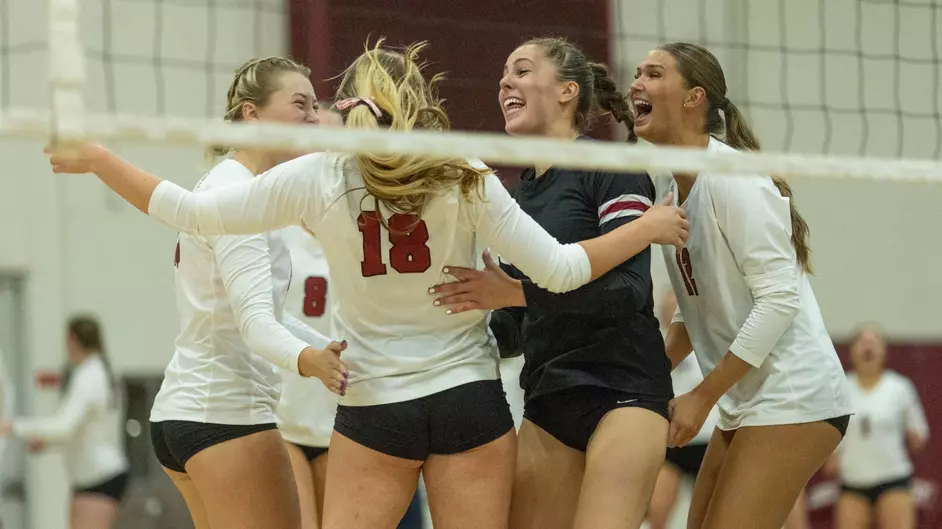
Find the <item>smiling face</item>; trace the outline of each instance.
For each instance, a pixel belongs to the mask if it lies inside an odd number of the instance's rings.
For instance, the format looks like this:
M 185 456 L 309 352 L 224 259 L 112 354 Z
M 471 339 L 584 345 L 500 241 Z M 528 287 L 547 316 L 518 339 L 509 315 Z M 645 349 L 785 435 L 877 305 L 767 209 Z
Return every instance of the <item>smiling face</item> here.
M 696 89 L 690 90 L 678 67 L 678 63 L 669 52 L 656 48 L 639 64 L 634 81 L 629 89 L 629 97 L 635 116 L 634 131 L 638 137 L 655 144 L 668 144 L 678 129 L 688 126 L 690 119 L 691 102 L 695 102 L 699 98 Z
M 575 127 L 574 117 L 579 96 L 579 84 L 573 81 L 560 80 L 557 66 L 540 44 L 531 43 L 518 47 L 508 58 L 504 67 L 504 74 L 500 82 L 499 101 L 505 120 L 505 131 L 512 135 L 548 135 L 562 123 L 571 130 Z

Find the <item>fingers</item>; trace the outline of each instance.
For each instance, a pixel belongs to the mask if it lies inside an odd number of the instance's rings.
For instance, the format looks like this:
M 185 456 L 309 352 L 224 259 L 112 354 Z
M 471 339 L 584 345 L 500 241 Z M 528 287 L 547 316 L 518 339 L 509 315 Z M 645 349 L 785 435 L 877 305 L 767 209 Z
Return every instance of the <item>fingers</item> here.
M 433 306 L 444 306 L 449 307 L 460 304 L 471 304 L 477 306 L 477 296 L 469 292 L 448 296 L 444 296 L 437 298 L 433 301 Z
M 460 281 L 467 281 L 476 278 L 480 273 L 480 271 L 473 269 L 458 267 L 445 267 L 442 272 L 456 278 Z
M 472 302 L 467 302 L 458 304 L 446 310 L 446 314 L 452 315 L 473 310 L 480 310 L 476 304 Z
M 434 286 L 429 289 L 429 294 L 436 294 L 445 296 L 462 294 L 469 292 L 469 285 L 464 282 L 454 282 L 452 283 L 446 283 Z
M 491 269 L 495 268 L 499 269 L 499 265 L 494 261 L 489 251 L 485 250 L 482 255 L 483 261 L 486 268 Z
M 661 203 L 661 204 L 669 206 L 673 204 L 673 191 L 669 191 L 664 198 Z

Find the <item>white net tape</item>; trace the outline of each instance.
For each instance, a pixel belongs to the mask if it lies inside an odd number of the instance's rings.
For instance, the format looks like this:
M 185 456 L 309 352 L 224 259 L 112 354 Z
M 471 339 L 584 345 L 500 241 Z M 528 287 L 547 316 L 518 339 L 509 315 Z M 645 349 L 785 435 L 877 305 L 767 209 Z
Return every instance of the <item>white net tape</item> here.
M 108 115 L 87 115 L 82 128 L 89 137 L 102 141 L 125 140 L 167 144 L 309 150 L 328 150 L 364 154 L 397 154 L 435 158 L 479 158 L 491 164 L 522 166 L 538 164 L 590 170 L 644 170 L 652 172 L 719 172 L 829 178 L 844 178 L 907 182 L 942 182 L 942 161 L 811 155 L 758 152 L 709 152 L 704 150 L 602 142 L 572 142 L 543 138 L 512 138 L 502 134 L 488 133 L 414 131 L 409 133 L 265 124 L 234 124 L 202 119 Z M 53 131 L 47 114 L 32 112 L 10 113 L 0 119 L 0 132 L 17 136 L 49 137 Z

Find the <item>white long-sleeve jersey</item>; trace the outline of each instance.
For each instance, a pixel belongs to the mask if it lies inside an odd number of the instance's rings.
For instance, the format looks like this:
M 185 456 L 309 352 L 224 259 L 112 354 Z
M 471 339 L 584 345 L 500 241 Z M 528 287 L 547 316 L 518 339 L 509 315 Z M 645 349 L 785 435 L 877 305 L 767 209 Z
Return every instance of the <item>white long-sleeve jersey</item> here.
M 308 233 L 295 225 L 279 231 L 290 251 L 292 264 L 292 276 L 286 299 L 286 312 L 292 315 L 327 337 L 331 337 L 331 290 L 329 268 L 321 245 Z M 276 413 L 278 427 L 286 441 L 306 446 L 327 447 L 332 433 L 338 397 L 325 388 L 321 381 L 315 378 L 306 378 L 289 371 L 278 369 L 282 379 L 282 390 Z M 311 344 L 323 349 L 325 344 Z
M 13 432 L 15 436 L 25 439 L 37 439 L 49 444 L 61 444 L 72 483 L 77 488 L 95 486 L 128 470 L 129 466 L 124 450 L 122 420 L 123 412 L 117 401 L 111 379 L 100 355 L 93 354 L 74 367 L 62 400 L 56 412 L 49 417 L 23 418 L 14 419 Z
M 208 423 L 244 425 L 273 423 L 281 386 L 280 377 L 273 372 L 272 365 L 297 373 L 299 356 L 304 347 L 322 342 L 323 336 L 283 311 L 291 273 L 290 255 L 279 234 L 205 236 L 180 233 L 174 256 L 175 285 L 181 330 L 175 341 L 175 350 L 151 413 L 150 421 L 181 420 Z M 196 186 L 196 195 L 254 180 L 254 175 L 237 161 L 227 159 L 214 167 Z
M 924 410 L 914 386 L 909 379 L 894 371 L 886 370 L 875 387 L 865 389 L 861 387 L 855 374 L 849 374 L 848 378 L 855 415 L 837 452 L 840 476 L 843 483 L 850 486 L 865 488 L 907 477 L 914 472 L 907 448 L 907 434 L 911 432 L 926 439 L 930 433 Z
M 679 306 L 674 321 L 684 321 L 703 374 L 708 375 L 729 351 L 754 367 L 719 400 L 721 430 L 750 426 L 813 422 L 852 413 L 843 370 L 826 329 L 809 280 L 800 267 L 791 240 L 792 233 L 788 198 L 783 198 L 770 177 L 700 173 L 683 206 L 690 222 L 690 236 L 683 250 L 664 246 L 665 263 Z M 732 147 L 712 138 L 708 148 L 713 151 L 732 151 Z
M 343 405 L 372 405 L 416 399 L 473 381 L 499 379 L 497 347 L 487 336 L 484 312 L 472 311 L 451 315 L 433 304 L 427 289 L 450 278 L 442 270 L 448 266 L 472 267 L 476 260 L 477 248 L 488 247 L 510 260 L 541 286 L 553 291 L 568 291 L 589 282 L 592 273 L 586 252 L 577 244 L 561 245 L 519 208 L 494 173 L 485 176 L 481 197 L 464 198 L 456 186 L 430 199 L 420 220 L 389 212 L 367 195 L 354 158 L 336 153 L 315 153 L 282 164 L 254 180 L 205 193 L 192 193 L 166 180 L 158 185 L 150 200 L 148 213 L 183 231 L 210 234 L 266 232 L 297 224 L 313 233 L 324 248 L 331 272 L 335 338 L 349 341 L 344 357 L 351 374 Z

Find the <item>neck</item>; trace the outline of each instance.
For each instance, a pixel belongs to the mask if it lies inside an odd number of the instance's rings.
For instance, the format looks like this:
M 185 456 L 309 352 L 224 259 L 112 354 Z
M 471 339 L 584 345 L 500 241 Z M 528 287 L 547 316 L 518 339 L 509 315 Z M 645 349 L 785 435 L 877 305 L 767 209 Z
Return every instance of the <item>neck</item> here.
M 240 163 L 256 176 L 267 171 L 276 165 L 275 161 L 271 155 L 263 152 L 248 150 L 241 150 L 236 152 L 233 159 Z
M 858 384 L 865 389 L 869 389 L 873 387 L 878 383 L 880 378 L 882 374 L 882 370 L 878 371 L 865 373 L 858 372 L 857 375 Z
M 704 149 L 708 147 L 710 142 L 710 135 L 706 133 L 694 132 L 688 129 L 684 129 L 680 131 L 667 142 L 669 145 L 683 147 Z M 697 174 L 674 174 L 674 178 L 677 185 L 678 195 L 678 204 L 683 203 L 686 199 L 696 180 Z
M 574 128 L 570 122 L 559 121 L 551 125 L 547 130 L 540 134 L 540 136 L 573 141 L 582 134 Z M 534 166 L 536 176 L 539 177 L 546 173 L 552 167 L 549 165 L 542 165 L 538 164 Z

